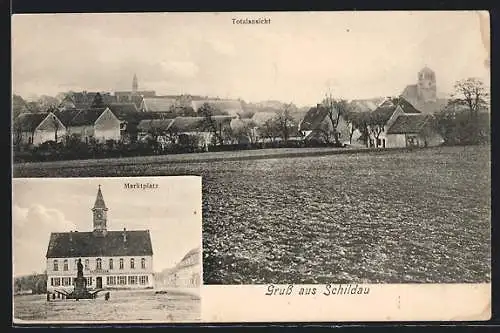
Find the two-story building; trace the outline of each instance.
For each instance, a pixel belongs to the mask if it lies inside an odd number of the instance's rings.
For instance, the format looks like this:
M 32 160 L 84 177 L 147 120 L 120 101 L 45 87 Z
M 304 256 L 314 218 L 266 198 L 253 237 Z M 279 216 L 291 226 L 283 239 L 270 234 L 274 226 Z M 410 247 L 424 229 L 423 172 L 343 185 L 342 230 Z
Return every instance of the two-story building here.
M 80 258 L 84 268 L 83 273 L 87 281 L 87 286 L 92 289 L 152 288 L 154 284 L 153 277 L 153 250 L 149 230 L 135 230 L 111 231 L 107 230 L 107 208 L 103 198 L 102 192 L 99 186 L 95 203 L 92 212 L 94 230 L 89 232 L 80 232 L 74 231 L 51 234 L 46 256 L 47 288 L 49 292 L 59 289 L 72 290 L 77 273 L 77 263 Z

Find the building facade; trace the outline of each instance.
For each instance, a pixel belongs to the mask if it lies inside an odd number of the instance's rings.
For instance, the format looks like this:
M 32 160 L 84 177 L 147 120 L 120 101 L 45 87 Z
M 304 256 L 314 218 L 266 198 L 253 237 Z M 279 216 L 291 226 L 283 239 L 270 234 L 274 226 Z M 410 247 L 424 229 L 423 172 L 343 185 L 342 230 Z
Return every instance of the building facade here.
M 177 265 L 164 276 L 162 282 L 165 286 L 169 287 L 180 288 L 199 288 L 201 285 L 201 248 L 195 248 L 188 252 Z
M 93 221 L 93 232 L 81 232 L 73 231 L 61 233 L 52 233 L 50 239 L 46 256 L 47 288 L 49 292 L 64 289 L 72 291 L 77 274 L 77 263 L 80 258 L 84 268 L 83 273 L 89 289 L 140 289 L 153 288 L 154 284 L 153 275 L 153 253 L 149 230 L 139 230 L 107 231 L 107 208 L 103 198 L 102 192 L 99 186 L 95 203 L 91 210 Z
M 69 135 L 77 135 L 82 141 L 87 142 L 92 138 L 99 142 L 103 143 L 109 140 L 119 141 L 121 138 L 121 129 L 122 123 L 112 112 L 109 107 L 104 108 L 96 108 L 80 110 L 69 122 L 67 133 Z
M 66 127 L 54 113 L 50 112 L 48 113 L 24 113 L 19 115 L 14 121 L 12 135 L 13 133 L 13 144 L 17 143 L 39 145 L 48 141 L 61 142 L 63 137 L 66 135 Z

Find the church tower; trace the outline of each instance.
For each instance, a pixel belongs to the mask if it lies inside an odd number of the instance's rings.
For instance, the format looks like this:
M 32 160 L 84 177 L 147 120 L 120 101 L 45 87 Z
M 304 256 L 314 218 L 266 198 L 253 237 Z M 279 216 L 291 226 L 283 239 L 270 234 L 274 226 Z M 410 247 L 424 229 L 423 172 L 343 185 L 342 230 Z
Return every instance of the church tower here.
M 99 186 L 96 199 L 93 209 L 92 207 L 93 219 L 94 233 L 105 235 L 106 232 L 107 214 L 108 209 L 105 204 L 101 190 L 100 185 Z
M 138 80 L 136 75 L 135 73 L 133 77 L 132 88 L 132 93 L 135 94 L 137 93 L 138 89 Z
M 426 66 L 418 72 L 418 82 L 417 86 L 418 92 L 418 97 L 419 101 L 426 102 L 432 102 L 436 101 L 437 95 L 437 89 L 435 72 L 431 69 Z

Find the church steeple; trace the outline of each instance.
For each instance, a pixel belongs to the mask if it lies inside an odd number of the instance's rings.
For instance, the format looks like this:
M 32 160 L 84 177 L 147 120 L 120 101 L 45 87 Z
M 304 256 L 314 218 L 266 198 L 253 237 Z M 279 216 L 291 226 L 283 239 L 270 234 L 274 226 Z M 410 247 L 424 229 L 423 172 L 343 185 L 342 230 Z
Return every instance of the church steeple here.
M 93 220 L 94 232 L 106 233 L 107 213 L 108 209 L 105 204 L 102 193 L 101 189 L 101 185 L 99 185 L 97 194 L 94 206 L 92 209 L 93 215 Z
M 136 74 L 134 74 L 133 78 L 132 87 L 132 91 L 134 94 L 137 93 L 138 89 L 138 80 Z

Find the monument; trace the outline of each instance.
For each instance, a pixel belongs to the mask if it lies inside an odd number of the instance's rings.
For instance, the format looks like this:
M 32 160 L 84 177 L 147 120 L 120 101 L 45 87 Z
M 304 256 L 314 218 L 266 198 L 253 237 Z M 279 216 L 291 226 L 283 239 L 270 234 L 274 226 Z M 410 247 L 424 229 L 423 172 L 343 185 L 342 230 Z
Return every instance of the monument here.
M 87 281 L 83 274 L 83 266 L 80 259 L 78 259 L 77 266 L 77 276 L 74 282 L 74 287 L 73 291 L 69 293 L 63 290 L 54 290 L 59 296 L 63 295 L 63 298 L 70 299 L 74 299 L 78 301 L 80 299 L 96 299 L 97 294 L 100 290 L 89 291 L 87 288 Z M 109 298 L 109 296 L 106 297 Z

